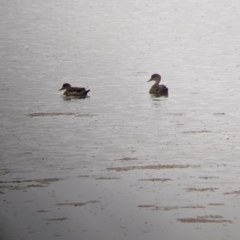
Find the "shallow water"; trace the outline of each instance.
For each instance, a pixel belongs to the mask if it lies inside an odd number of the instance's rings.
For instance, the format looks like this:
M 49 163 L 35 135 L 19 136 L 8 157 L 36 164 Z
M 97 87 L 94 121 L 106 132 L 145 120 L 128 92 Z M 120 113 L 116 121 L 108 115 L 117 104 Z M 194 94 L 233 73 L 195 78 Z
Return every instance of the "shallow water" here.
M 239 3 L 233 0 L 226 3 L 215 1 L 161 1 L 145 1 L 131 3 L 127 1 L 108 1 L 96 3 L 87 1 L 25 1 L 1 2 L 0 15 L 0 70 L 1 74 L 0 91 L 1 138 L 0 187 L 1 208 L 0 239 L 101 239 L 145 239 L 239 239 L 239 227 L 239 186 L 240 174 L 239 161 L 240 151 L 239 142 L 240 126 L 239 97 L 240 81 L 239 42 L 240 38 Z M 162 74 L 162 81 L 169 89 L 169 98 L 157 98 L 149 96 L 148 91 L 151 86 L 147 81 L 154 72 Z M 90 88 L 89 98 L 66 100 L 58 90 L 65 81 L 75 86 Z

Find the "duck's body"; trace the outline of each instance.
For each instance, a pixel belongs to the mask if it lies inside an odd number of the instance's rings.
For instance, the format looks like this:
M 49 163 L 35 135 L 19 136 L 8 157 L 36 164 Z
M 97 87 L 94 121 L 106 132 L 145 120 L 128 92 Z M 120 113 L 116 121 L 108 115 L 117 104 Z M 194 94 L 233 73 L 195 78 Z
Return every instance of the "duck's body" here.
M 164 85 L 159 85 L 159 84 L 161 80 L 161 76 L 158 74 L 154 74 L 150 77 L 152 78 L 147 82 L 154 81 L 155 81 L 155 82 L 151 88 L 150 87 L 149 93 L 152 94 L 162 96 L 160 95 L 164 96 L 168 96 L 168 88 Z
M 65 93 L 64 91 L 63 95 L 68 96 L 83 98 L 85 98 L 90 90 L 91 89 L 87 90 L 84 88 L 77 87 L 73 87 L 68 83 L 64 83 L 61 89 L 58 90 L 60 91 L 65 89 Z

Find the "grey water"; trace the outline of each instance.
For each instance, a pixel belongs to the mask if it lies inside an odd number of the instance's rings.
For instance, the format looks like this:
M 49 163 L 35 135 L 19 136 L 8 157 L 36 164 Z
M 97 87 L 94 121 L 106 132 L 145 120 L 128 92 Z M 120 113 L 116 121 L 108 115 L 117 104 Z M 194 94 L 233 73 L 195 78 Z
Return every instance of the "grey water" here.
M 237 227 L 240 221 L 237 212 L 239 208 L 239 194 L 225 194 L 239 190 L 240 124 L 239 94 L 240 84 L 240 19 L 239 15 L 240 7 L 237 0 L 223 1 L 175 1 L 95 1 L 75 0 L 65 1 L 41 0 L 4 1 L 0 0 L 0 111 L 1 121 L 0 156 L 1 186 L 0 229 L 3 233 L 1 239 L 42 239 L 43 232 L 46 239 L 173 239 L 238 239 L 240 233 Z M 176 220 L 186 213 L 182 210 L 170 213 L 138 208 L 140 204 L 176 205 L 182 202 L 203 205 L 205 210 L 190 215 L 212 215 L 205 207 L 212 202 L 206 200 L 209 195 L 214 202 L 218 200 L 225 205 L 210 211 L 231 220 L 232 224 L 206 223 L 181 223 Z M 4 184 L 19 179 L 55 178 L 66 179 L 42 188 L 7 189 Z M 117 172 L 108 169 L 112 167 L 157 165 L 158 164 L 183 164 L 197 167 L 183 170 L 141 170 Z M 65 99 L 59 90 L 64 82 L 91 89 L 87 99 Z M 147 82 L 153 73 L 161 74 L 163 83 L 169 88 L 169 98 L 157 98 L 148 94 L 151 84 Z M 55 204 L 65 202 L 86 202 L 94 200 L 98 202 L 80 207 L 65 206 L 63 213 Z M 147 183 L 139 181 L 147 176 L 163 176 L 173 180 L 166 183 Z M 205 187 L 210 185 L 219 190 L 205 193 L 186 193 L 184 189 L 191 187 Z M 66 220 L 48 224 L 45 219 L 57 219 L 64 215 Z M 47 208 L 45 217 L 35 212 Z M 113 179 L 96 182 L 100 177 Z M 204 183 L 201 177 L 209 177 Z M 27 206 L 24 201 L 33 201 Z

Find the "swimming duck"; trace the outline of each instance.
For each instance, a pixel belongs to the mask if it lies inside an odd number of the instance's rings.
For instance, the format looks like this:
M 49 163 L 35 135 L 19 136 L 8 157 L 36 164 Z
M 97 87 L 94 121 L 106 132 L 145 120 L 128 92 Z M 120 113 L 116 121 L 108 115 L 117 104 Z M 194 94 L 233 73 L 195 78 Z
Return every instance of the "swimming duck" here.
M 62 94 L 66 96 L 71 96 L 83 98 L 87 96 L 87 94 L 90 90 L 91 89 L 87 90 L 85 88 L 73 87 L 68 83 L 65 83 L 63 84 L 61 89 L 59 89 L 59 91 L 63 90 L 67 90 Z
M 155 73 L 156 74 L 153 74 L 148 82 L 152 81 L 156 81 L 155 82 L 151 88 L 150 87 L 149 93 L 152 94 L 158 95 L 161 96 L 161 95 L 164 96 L 168 96 L 168 88 L 164 85 L 159 85 L 159 84 L 161 80 L 161 76 L 159 74 Z

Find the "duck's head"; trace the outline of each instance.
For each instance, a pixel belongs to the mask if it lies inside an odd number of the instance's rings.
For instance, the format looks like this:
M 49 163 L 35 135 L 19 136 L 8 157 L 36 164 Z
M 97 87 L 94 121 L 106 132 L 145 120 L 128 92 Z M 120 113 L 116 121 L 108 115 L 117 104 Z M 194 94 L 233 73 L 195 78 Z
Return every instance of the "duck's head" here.
M 148 80 L 148 82 L 153 81 L 159 81 L 160 83 L 161 77 L 159 74 L 156 73 L 151 76 L 150 80 Z
M 71 88 L 71 85 L 68 83 L 64 83 L 62 86 L 62 88 L 58 90 L 61 91 L 62 90 Z

